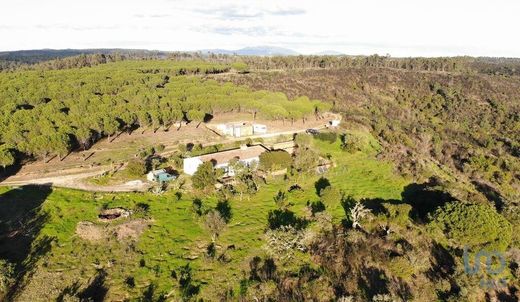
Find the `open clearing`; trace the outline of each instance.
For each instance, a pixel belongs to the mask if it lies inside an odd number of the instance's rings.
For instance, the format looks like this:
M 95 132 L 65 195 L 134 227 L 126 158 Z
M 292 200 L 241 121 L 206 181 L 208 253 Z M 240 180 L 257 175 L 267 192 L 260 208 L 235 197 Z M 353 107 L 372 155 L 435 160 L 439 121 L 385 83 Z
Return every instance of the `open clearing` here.
M 17 173 L 6 178 L 0 184 L 10 186 L 32 184 L 51 184 L 58 187 L 72 188 L 90 191 L 121 192 L 144 191 L 150 187 L 146 183 L 132 182 L 126 182 L 104 186 L 90 183 L 84 180 L 114 169 L 114 167 L 123 166 L 125 162 L 134 157 L 140 149 L 156 146 L 160 144 L 166 146 L 161 154 L 166 155 L 176 150 L 179 144 L 185 144 L 190 143 L 207 145 L 228 143 L 247 139 L 247 137 L 237 138 L 219 136 L 203 124 L 198 126 L 193 124 L 184 125 L 179 129 L 171 127 L 166 131 L 162 128 L 154 132 L 150 129 L 138 129 L 131 133 L 123 132 L 109 142 L 106 138 L 98 142 L 86 151 L 73 152 L 62 160 L 54 158 L 46 162 L 42 160 L 26 163 Z M 250 138 L 269 137 L 302 132 L 309 128 L 323 128 L 327 120 L 326 118 L 318 120 L 312 118 L 303 123 L 302 121 L 290 122 L 259 120 L 255 122 L 268 125 L 268 134 L 250 136 Z M 212 120 L 210 124 L 224 123 L 234 121 L 250 121 L 252 117 L 248 114 L 224 114 Z M 337 117 L 330 114 L 328 118 Z
M 239 290 L 239 282 L 248 268 L 252 256 L 263 255 L 263 234 L 266 227 L 268 211 L 276 207 L 272 197 L 280 190 L 287 190 L 293 183 L 298 183 L 304 190 L 288 193 L 292 208 L 298 216 L 306 216 L 305 203 L 318 200 L 315 183 L 321 176 L 305 176 L 287 182 L 281 178 L 271 180 L 249 199 L 233 198 L 230 202 L 232 213 L 231 221 L 218 239 L 217 255 L 225 254 L 225 261 L 211 260 L 205 256 L 205 249 L 210 240 L 210 236 L 203 226 L 202 220 L 192 211 L 193 194 L 182 194 L 180 200 L 172 191 L 159 195 L 148 193 L 95 193 L 66 189 L 57 189 L 48 190 L 43 187 L 0 188 L 0 199 L 16 201 L 18 208 L 30 203 L 34 214 L 45 214 L 32 243 L 36 247 L 40 241 L 51 240 L 51 246 L 48 252 L 40 251 L 39 265 L 46 264 L 46 270 L 36 270 L 18 300 L 23 301 L 44 301 L 55 300 L 55 293 L 65 286 L 71 286 L 76 283 L 85 288 L 101 268 L 107 272 L 106 284 L 108 288 L 107 299 L 111 301 L 140 296 L 151 284 L 155 285 L 156 292 L 169 292 L 174 289 L 178 281 L 172 278 L 172 273 L 189 262 L 193 270 L 193 279 L 201 283 L 201 295 L 204 299 L 215 300 L 217 294 L 227 288 L 232 288 L 236 294 Z M 337 165 L 324 175 L 331 183 L 356 198 L 401 199 L 401 193 L 408 182 L 394 174 L 392 165 L 374 159 L 375 151 L 350 154 L 340 150 L 339 142 L 332 144 L 315 140 L 316 145 L 323 153 L 329 153 Z M 117 208 L 134 209 L 146 203 L 149 207 L 145 216 L 152 220 L 150 226 L 129 240 L 119 240 L 91 226 L 96 224 L 101 208 Z M 340 221 L 345 215 L 339 201 L 325 206 L 336 222 Z M 86 240 L 77 235 L 78 224 L 92 233 L 87 235 L 104 240 Z M 214 208 L 217 202 L 214 197 L 200 196 L 205 209 Z M 49 275 L 50 271 L 53 275 L 53 280 L 44 294 L 37 288 Z M 135 279 L 135 287 L 130 287 L 124 282 L 129 276 Z M 113 228 L 129 220 L 108 224 Z

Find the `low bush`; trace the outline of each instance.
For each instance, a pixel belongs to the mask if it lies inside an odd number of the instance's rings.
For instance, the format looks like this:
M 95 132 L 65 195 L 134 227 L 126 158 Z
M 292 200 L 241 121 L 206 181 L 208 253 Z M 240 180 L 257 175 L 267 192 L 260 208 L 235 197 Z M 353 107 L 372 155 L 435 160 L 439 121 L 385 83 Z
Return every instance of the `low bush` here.
M 323 141 L 331 143 L 331 144 L 336 142 L 337 140 L 337 134 L 334 132 L 321 132 L 317 134 L 316 133 L 315 137 L 320 140 Z

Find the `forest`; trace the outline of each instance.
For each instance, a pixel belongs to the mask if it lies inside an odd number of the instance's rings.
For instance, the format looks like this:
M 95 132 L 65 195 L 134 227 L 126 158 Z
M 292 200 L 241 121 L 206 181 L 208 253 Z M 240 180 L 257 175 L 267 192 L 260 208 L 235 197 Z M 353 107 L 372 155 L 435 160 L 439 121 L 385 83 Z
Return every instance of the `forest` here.
M 284 70 L 307 69 L 336 69 L 360 67 L 373 67 L 420 71 L 453 72 L 462 72 L 466 73 L 510 76 L 515 75 L 520 75 L 520 59 L 516 58 L 472 57 L 465 56 L 453 57 L 419 58 L 407 57 L 396 57 L 376 55 L 364 56 L 334 55 L 306 55 L 284 56 L 257 56 L 235 55 L 195 52 L 175 52 L 119 49 L 95 49 L 91 50 L 44 50 L 9 52 L 0 53 L 0 71 L 7 71 L 33 69 L 41 70 L 60 69 L 95 66 L 95 65 L 124 60 L 148 60 L 167 59 L 177 61 L 193 60 L 221 64 L 246 64 L 247 68 L 253 70 Z
M 0 165 L 5 167 L 14 164 L 18 158 L 33 157 L 46 159 L 51 155 L 62 157 L 75 149 L 85 149 L 103 137 L 109 138 L 120 131 L 132 130 L 137 127 L 157 129 L 164 126 L 169 129 L 173 124 L 184 122 L 201 123 L 220 113 L 239 112 L 249 112 L 252 118 L 261 117 L 266 119 L 294 121 L 307 118 L 330 108 L 328 104 L 301 96 L 290 100 L 281 92 L 255 91 L 228 83 L 222 85 L 213 80 L 204 80 L 189 75 L 205 75 L 229 71 L 233 66 L 199 61 L 187 61 L 181 62 L 145 60 L 109 63 L 89 68 L 40 71 L 22 71 L 0 74 L 0 104 L 1 108 L 0 123 Z

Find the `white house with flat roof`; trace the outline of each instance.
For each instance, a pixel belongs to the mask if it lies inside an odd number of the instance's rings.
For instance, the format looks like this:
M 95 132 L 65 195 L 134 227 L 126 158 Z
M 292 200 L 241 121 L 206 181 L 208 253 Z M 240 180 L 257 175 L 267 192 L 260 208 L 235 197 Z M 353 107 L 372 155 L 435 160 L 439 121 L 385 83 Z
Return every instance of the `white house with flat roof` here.
M 224 135 L 236 137 L 240 137 L 249 136 L 257 134 L 263 134 L 267 133 L 267 126 L 263 124 L 258 124 L 254 123 L 252 124 L 248 122 L 235 122 L 231 123 L 223 124 L 218 124 L 216 127 L 217 131 Z
M 329 125 L 332 127 L 336 127 L 340 125 L 341 120 L 337 119 L 334 119 L 329 121 Z
M 263 134 L 267 133 L 267 126 L 262 124 L 254 124 L 252 125 L 253 129 L 253 134 Z
M 233 159 L 237 159 L 241 162 L 247 165 L 251 165 L 255 162 L 259 163 L 259 155 L 267 151 L 263 146 L 256 145 L 249 147 L 245 146 L 241 148 L 208 154 L 194 157 L 186 158 L 183 161 L 183 169 L 185 174 L 193 175 L 201 164 L 208 161 L 213 162 L 215 168 L 223 168 L 227 176 L 232 176 L 234 172 L 229 170 L 229 162 Z

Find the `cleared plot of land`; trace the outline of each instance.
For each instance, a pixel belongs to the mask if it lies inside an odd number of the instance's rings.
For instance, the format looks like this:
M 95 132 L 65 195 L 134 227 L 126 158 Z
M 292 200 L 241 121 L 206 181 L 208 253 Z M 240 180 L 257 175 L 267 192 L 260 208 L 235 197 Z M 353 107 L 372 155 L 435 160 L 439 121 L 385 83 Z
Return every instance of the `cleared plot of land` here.
M 115 185 L 103 186 L 83 181 L 84 179 L 99 175 L 122 165 L 137 154 L 140 149 L 156 146 L 160 144 L 166 146 L 162 153 L 166 155 L 177 149 L 179 144 L 193 143 L 206 145 L 211 144 L 220 144 L 247 139 L 247 137 L 236 138 L 220 136 L 211 130 L 204 124 L 197 126 L 194 122 L 187 125 L 183 125 L 179 128 L 173 126 L 166 130 L 162 128 L 154 132 L 149 129 L 144 130 L 138 129 L 131 133 L 123 132 L 111 141 L 104 139 L 97 143 L 88 150 L 71 153 L 61 161 L 56 157 L 47 162 L 41 160 L 27 163 L 15 174 L 3 180 L 1 185 L 18 185 L 51 183 L 56 186 L 93 191 L 142 191 L 149 187 L 143 184 L 124 181 Z M 304 131 L 308 128 L 319 128 L 324 127 L 328 120 L 338 116 L 327 113 L 323 119 L 312 118 L 306 121 L 288 122 L 263 120 L 259 119 L 255 122 L 268 125 L 268 133 L 251 137 L 270 137 L 283 134 L 290 134 Z M 208 125 L 214 125 L 234 121 L 251 121 L 252 115 L 244 113 L 224 114 L 212 120 Z

